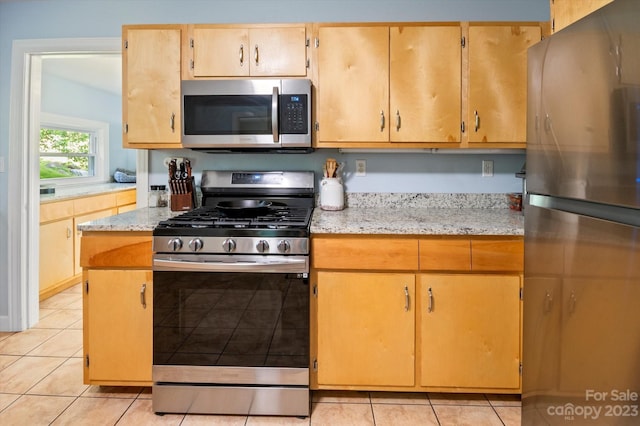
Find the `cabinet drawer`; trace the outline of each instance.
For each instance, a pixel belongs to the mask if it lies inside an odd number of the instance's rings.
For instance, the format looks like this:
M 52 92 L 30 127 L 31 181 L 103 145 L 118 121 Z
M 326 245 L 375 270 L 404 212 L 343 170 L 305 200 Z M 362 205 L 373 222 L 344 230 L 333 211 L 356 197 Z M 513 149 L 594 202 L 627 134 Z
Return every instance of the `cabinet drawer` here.
M 40 223 L 50 222 L 51 221 L 73 216 L 73 209 L 74 205 L 72 200 L 64 201 L 40 204 Z
M 456 240 L 438 239 L 421 239 L 419 242 L 419 252 L 420 270 L 432 270 L 471 271 L 471 242 L 467 239 Z
M 135 204 L 136 202 L 136 191 L 134 190 L 128 190 L 130 191 L 125 191 L 116 193 L 116 203 L 118 207 L 131 204 Z
M 101 210 L 109 209 L 116 206 L 116 194 L 105 194 L 103 195 L 93 196 L 74 200 L 74 212 L 76 215 L 80 215 Z
M 417 239 L 355 238 L 317 238 L 312 240 L 312 264 L 314 268 L 341 269 L 401 270 L 416 270 L 418 266 L 418 243 Z
M 104 234 L 88 235 L 84 234 L 81 239 L 80 266 L 84 268 L 99 268 L 103 267 L 118 268 L 136 267 L 151 268 L 152 264 L 152 237 L 150 232 L 146 232 L 133 235 L 111 235 L 105 236 Z
M 524 267 L 524 241 L 520 239 L 512 240 L 472 240 L 471 245 L 471 263 L 473 271 L 505 271 L 522 272 Z

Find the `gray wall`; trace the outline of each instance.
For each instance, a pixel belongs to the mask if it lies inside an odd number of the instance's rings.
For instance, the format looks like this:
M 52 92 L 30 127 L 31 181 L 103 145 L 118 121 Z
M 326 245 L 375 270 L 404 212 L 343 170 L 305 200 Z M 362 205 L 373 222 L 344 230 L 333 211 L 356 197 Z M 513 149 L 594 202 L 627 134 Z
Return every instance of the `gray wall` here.
M 9 150 L 9 106 L 12 41 L 19 39 L 110 37 L 120 37 L 122 24 L 151 23 L 248 23 L 273 22 L 434 21 L 545 21 L 549 19 L 549 0 L 208 0 L 32 0 L 16 2 L 0 2 L 0 156 L 5 159 L 6 172 L 0 174 L 0 277 L 0 317 L 6 316 L 9 284 L 6 271 L 8 262 L 7 195 L 8 174 L 12 169 L 11 164 L 6 164 Z M 363 188 L 354 182 L 350 190 L 375 190 L 380 185 L 391 180 L 381 175 L 387 173 L 395 174 L 405 182 L 420 180 L 425 191 L 439 188 L 435 185 L 442 175 L 448 179 L 457 180 L 469 174 L 479 181 L 480 160 L 467 160 L 461 156 L 412 157 L 393 155 L 383 162 L 379 154 L 371 154 L 369 168 L 374 178 Z M 496 186 L 483 184 L 476 192 L 493 192 L 518 187 L 515 178 L 503 185 L 502 178 L 494 178 Z M 504 170 L 505 179 L 519 168 L 524 157 L 498 162 L 496 171 Z M 213 167 L 226 163 L 227 159 L 212 158 L 200 161 L 200 166 Z M 326 156 L 317 153 L 308 159 L 309 165 L 316 168 Z M 260 163 L 266 167 L 277 166 L 277 158 L 260 159 Z M 399 172 L 408 162 L 412 163 L 410 173 Z M 158 160 L 155 154 L 152 159 L 152 171 Z M 154 172 L 153 179 L 163 179 L 158 175 Z M 429 170 L 438 172 L 430 177 Z M 467 182 L 459 188 L 467 189 Z

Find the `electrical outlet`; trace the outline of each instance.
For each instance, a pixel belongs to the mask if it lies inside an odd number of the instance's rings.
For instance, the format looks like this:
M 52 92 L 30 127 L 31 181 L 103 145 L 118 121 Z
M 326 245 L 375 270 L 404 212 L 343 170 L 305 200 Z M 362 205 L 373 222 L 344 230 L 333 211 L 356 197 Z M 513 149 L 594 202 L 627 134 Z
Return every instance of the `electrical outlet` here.
M 494 174 L 493 165 L 493 161 L 491 160 L 483 160 L 482 163 L 482 176 L 485 177 L 492 177 Z
M 362 177 L 362 176 L 366 176 L 366 160 L 362 159 L 357 159 L 356 162 L 356 167 L 355 176 Z

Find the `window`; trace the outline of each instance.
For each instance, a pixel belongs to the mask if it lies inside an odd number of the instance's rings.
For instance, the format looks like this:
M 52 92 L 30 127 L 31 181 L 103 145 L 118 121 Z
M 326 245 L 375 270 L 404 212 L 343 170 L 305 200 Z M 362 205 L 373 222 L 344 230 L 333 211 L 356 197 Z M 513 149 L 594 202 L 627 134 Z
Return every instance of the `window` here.
M 92 182 L 107 182 L 108 142 L 109 138 L 108 123 L 46 113 L 42 113 L 41 118 L 39 151 L 40 155 L 40 176 L 41 182 L 61 184 L 78 184 Z

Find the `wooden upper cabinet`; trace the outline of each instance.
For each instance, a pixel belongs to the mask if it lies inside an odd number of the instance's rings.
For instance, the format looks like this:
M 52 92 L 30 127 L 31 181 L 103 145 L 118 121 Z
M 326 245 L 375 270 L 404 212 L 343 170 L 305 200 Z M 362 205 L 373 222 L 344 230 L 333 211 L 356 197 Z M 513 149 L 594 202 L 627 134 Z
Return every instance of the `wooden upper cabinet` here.
M 524 145 L 526 141 L 527 75 L 527 49 L 542 39 L 541 25 L 519 25 L 475 24 L 471 23 L 469 27 L 466 44 L 468 49 L 468 106 L 466 122 L 469 143 L 507 143 Z
M 192 76 L 196 78 L 201 77 L 236 77 L 259 76 L 307 76 L 307 45 L 306 30 L 305 26 L 244 28 L 236 27 L 232 28 L 194 25 L 190 45 L 192 49 Z
M 582 0 L 578 1 L 572 0 L 550 0 L 551 20 L 551 30 L 554 32 L 558 31 L 607 4 L 612 2 L 614 0 Z
M 169 26 L 123 26 L 123 147 L 128 148 L 175 148 L 181 146 L 181 113 L 180 102 L 182 26 L 177 25 Z
M 384 26 L 335 27 L 319 27 L 317 111 L 319 126 L 317 137 L 319 142 L 387 142 L 389 138 L 389 28 Z
M 390 27 L 390 142 L 460 142 L 461 106 L 461 29 L 459 24 L 443 25 L 437 25 Z

